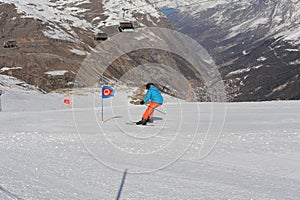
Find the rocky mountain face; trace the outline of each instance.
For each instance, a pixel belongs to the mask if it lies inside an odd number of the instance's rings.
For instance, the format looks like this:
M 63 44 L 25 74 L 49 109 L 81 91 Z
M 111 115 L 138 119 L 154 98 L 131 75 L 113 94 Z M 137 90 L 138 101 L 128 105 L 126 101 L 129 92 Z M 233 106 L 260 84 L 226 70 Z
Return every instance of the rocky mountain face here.
M 166 2 L 157 2 L 161 9 L 175 25 L 180 31 L 197 40 L 210 54 L 214 59 L 222 74 L 223 79 L 225 82 L 229 100 L 234 101 L 249 101 L 283 99 L 300 99 L 300 2 L 293 0 L 222 0 L 210 1 L 177 0 Z
M 16 46 L 9 48 L 4 48 L 5 44 L 0 49 L 0 73 L 16 77 L 28 83 L 36 86 L 48 92 L 60 88 L 73 87 L 74 78 L 83 61 L 101 41 L 94 40 L 94 36 L 101 32 L 106 32 L 109 38 L 118 32 L 118 26 L 119 22 L 126 20 L 132 21 L 136 27 L 153 26 L 172 28 L 172 24 L 169 21 L 161 12 L 145 2 L 137 0 L 128 2 L 118 3 L 112 0 L 98 1 L 100 0 L 42 0 L 38 1 L 30 0 L 2 0 L 0 3 L 0 43 L 4 44 L 10 41 L 17 42 Z
M 106 32 L 110 38 L 118 33 L 118 23 L 125 20 L 133 22 L 135 27 L 157 27 L 174 28 L 198 41 L 210 54 L 219 68 L 228 94 L 228 101 L 248 101 L 282 99 L 300 99 L 300 77 L 300 46 L 300 3 L 295 0 L 206 0 L 202 1 L 194 0 L 147 1 L 139 0 L 130 1 L 98 0 L 41 0 L 37 2 L 33 0 L 1 0 L 0 5 L 0 42 L 9 47 L 8 41 L 18 42 L 16 46 L 11 48 L 0 48 L 0 74 L 6 74 L 19 78 L 48 92 L 60 88 L 73 87 L 75 77 L 84 59 L 93 52 L 95 47 L 103 41 L 94 40 L 94 36 L 100 32 Z M 132 52 L 121 57 L 112 63 L 107 75 L 117 79 L 133 67 L 149 63 L 170 63 L 191 82 L 196 94 L 194 100 L 208 100 L 201 75 L 195 75 L 192 67 L 182 59 L 163 51 L 142 50 Z

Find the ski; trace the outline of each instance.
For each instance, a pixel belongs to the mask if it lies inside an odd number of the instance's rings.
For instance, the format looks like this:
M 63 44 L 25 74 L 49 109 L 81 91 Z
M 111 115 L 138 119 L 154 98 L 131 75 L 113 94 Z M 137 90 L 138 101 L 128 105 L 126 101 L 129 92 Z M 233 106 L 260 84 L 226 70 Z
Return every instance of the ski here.
M 127 125 L 132 125 L 144 127 L 149 126 L 154 126 L 154 124 L 138 125 L 136 125 L 136 122 L 126 122 Z

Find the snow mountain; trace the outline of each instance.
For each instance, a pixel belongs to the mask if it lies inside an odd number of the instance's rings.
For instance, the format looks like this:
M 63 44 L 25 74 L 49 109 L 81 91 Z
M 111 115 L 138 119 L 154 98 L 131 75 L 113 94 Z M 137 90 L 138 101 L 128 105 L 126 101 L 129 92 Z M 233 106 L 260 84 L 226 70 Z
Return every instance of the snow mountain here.
M 249 101 L 283 99 L 300 99 L 299 81 L 300 27 L 299 18 L 300 2 L 292 0 L 249 0 L 238 1 L 234 0 L 205 0 L 201 1 L 191 0 L 145 1 L 139 0 L 118 2 L 111 0 L 96 1 L 92 0 L 70 0 L 66 1 L 56 0 L 52 1 L 44 0 L 37 2 L 30 0 L 0 0 L 1 18 L 0 42 L 12 41 L 17 42 L 16 48 L 0 48 L 0 73 L 18 78 L 30 84 L 38 87 L 48 92 L 56 89 L 74 86 L 74 79 L 82 63 L 102 41 L 95 40 L 95 36 L 99 33 L 106 33 L 109 38 L 119 33 L 118 28 L 119 22 L 128 21 L 133 23 L 135 27 L 155 27 L 174 28 L 196 40 L 206 49 L 219 68 L 228 93 L 228 101 Z M 141 65 L 146 62 L 158 62 L 167 61 L 185 73 L 185 77 L 195 77 L 193 69 L 180 58 L 162 51 L 154 51 L 145 50 L 125 55 L 112 64 L 112 70 L 108 72 L 112 77 L 119 78 L 127 69 Z M 200 82 L 197 87 L 202 88 L 199 76 L 189 80 L 193 82 Z M 207 98 L 198 98 L 204 95 L 199 93 L 196 100 L 204 100 Z
M 108 35 L 108 38 L 119 33 L 118 28 L 119 23 L 124 21 L 133 23 L 135 27 L 157 26 L 162 27 L 172 27 L 172 25 L 162 13 L 151 4 L 141 0 L 129 1 L 121 1 L 105 0 L 101 1 L 91 0 L 52 0 L 54 1 L 43 0 L 39 1 L 29 0 L 20 1 L 16 0 L 0 0 L 0 18 L 1 22 L 0 39 L 0 43 L 6 43 L 8 47 L 8 43 L 12 41 L 17 44 L 13 48 L 0 48 L 0 64 L 1 74 L 13 76 L 33 85 L 38 86 L 46 91 L 51 91 L 60 88 L 73 87 L 74 78 L 83 61 L 101 41 L 96 39 L 97 34 L 104 33 Z
M 244 0 L 240 1 L 232 0 L 201 1 L 185 0 L 176 0 L 178 1 L 157 2 L 161 9 L 182 33 L 187 34 L 196 40 L 207 49 L 219 67 L 226 84 L 230 99 L 234 101 L 264 100 L 281 99 L 300 99 L 299 87 L 300 58 L 300 8 L 300 2 L 293 0 Z
M 55 39 L 69 40 L 73 42 L 80 39 L 80 34 L 74 29 L 77 28 L 83 31 L 91 31 L 95 33 L 102 27 L 104 26 L 103 21 L 108 26 L 118 25 L 120 21 L 126 20 L 135 21 L 140 26 L 145 26 L 145 24 L 151 24 L 157 26 L 161 20 L 161 18 L 165 18 L 165 16 L 151 5 L 146 2 L 139 0 L 129 2 L 125 1 L 116 2 L 111 0 L 100 1 L 90 0 L 66 0 L 68 1 L 56 0 L 52 1 L 44 0 L 37 2 L 33 0 L 17 1 L 19 0 L 1 0 L 2 7 L 6 4 L 14 5 L 17 12 L 20 16 L 22 18 L 34 19 L 40 21 L 47 26 L 45 30 L 36 30 L 43 32 L 44 35 Z M 149 19 L 143 23 L 144 17 Z M 136 17 L 138 15 L 142 16 L 140 18 Z M 11 20 L 16 20 L 16 18 L 12 18 Z

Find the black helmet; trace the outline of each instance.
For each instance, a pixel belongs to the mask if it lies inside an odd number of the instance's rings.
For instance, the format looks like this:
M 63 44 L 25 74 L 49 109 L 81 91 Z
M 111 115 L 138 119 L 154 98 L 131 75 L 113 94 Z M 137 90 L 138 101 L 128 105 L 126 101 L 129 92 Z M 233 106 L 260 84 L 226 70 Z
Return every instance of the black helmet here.
M 149 90 L 151 86 L 154 86 L 154 83 L 147 83 L 146 85 L 146 89 Z

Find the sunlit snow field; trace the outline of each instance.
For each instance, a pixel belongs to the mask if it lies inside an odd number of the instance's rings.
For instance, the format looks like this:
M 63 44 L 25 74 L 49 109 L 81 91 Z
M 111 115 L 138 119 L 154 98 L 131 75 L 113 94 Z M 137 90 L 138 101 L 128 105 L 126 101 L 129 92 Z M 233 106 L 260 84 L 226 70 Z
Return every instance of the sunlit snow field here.
M 101 122 L 101 97 L 96 90 L 80 90 L 75 96 L 55 93 L 43 94 L 36 91 L 22 89 L 14 85 L 0 87 L 5 93 L 1 96 L 2 104 L 2 112 L 0 112 L 0 159 L 0 199 L 116 199 L 121 183 L 124 171 L 128 169 L 120 199 L 266 199 L 300 199 L 300 101 L 282 101 L 251 103 L 189 103 L 165 96 L 166 102 L 155 115 L 154 125 L 145 127 L 125 124 L 129 122 L 139 120 L 146 106 L 128 104 L 128 92 L 117 89 L 115 97 L 105 100 L 104 115 L 104 123 Z M 73 108 L 63 103 L 64 99 L 72 97 Z M 211 120 L 216 118 L 221 120 L 216 123 Z

